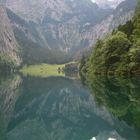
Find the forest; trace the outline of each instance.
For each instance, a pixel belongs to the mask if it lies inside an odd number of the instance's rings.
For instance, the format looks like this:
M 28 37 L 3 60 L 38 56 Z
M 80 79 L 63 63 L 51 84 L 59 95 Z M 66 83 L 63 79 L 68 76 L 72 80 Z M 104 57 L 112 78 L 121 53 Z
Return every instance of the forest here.
M 140 1 L 139 1 L 136 8 L 135 13 L 132 19 L 125 24 L 124 25 L 120 25 L 117 29 L 113 30 L 111 34 L 108 34 L 105 38 L 101 40 L 99 39 L 96 44 L 93 48 L 93 51 L 91 55 L 87 58 L 88 57 L 83 57 L 81 61 L 80 70 L 81 75 L 85 77 L 91 77 L 95 74 L 104 75 L 113 75 L 124 76 L 139 75 L 140 73 Z

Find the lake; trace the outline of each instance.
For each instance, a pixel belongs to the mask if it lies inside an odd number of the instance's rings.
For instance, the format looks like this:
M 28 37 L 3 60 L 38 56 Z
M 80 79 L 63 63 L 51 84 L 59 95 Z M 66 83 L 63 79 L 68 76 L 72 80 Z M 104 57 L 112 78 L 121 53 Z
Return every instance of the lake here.
M 27 76 L 23 77 L 19 75 L 10 75 L 12 76 L 1 77 L 0 80 L 0 140 L 92 140 L 112 140 L 133 140 L 139 140 L 140 138 L 140 80 L 134 79 L 109 79 L 101 77 L 96 77 L 90 84 L 89 89 L 81 84 L 81 81 L 77 79 L 64 77 L 56 77 L 40 78 Z

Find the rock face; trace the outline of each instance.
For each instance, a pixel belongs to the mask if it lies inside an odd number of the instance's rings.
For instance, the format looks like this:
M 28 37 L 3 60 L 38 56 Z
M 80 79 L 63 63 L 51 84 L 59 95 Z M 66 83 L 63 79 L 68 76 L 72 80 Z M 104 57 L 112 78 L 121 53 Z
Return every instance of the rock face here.
M 35 0 L 6 0 L 5 3 L 7 7 L 19 17 L 18 19 L 11 16 L 9 17 L 12 23 L 14 30 L 16 36 L 18 41 L 27 54 L 30 47 L 25 47 L 25 44 L 22 42 L 30 42 L 26 46 L 33 46 L 33 48 L 48 48 L 42 51 L 37 51 L 40 52 L 40 57 L 42 52 L 46 51 L 50 53 L 42 55 L 43 56 L 48 56 L 51 54 L 55 56 L 57 60 L 62 59 L 59 57 L 66 55 L 68 59 L 72 59 L 78 52 L 84 49 L 91 47 L 95 43 L 98 38 L 104 37 L 107 33 L 111 31 L 119 25 L 124 23 L 132 18 L 133 12 L 136 5 L 136 0 L 132 1 L 133 0 L 127 0 L 121 3 L 116 9 L 112 9 L 109 7 L 103 8 L 99 7 L 96 3 L 91 2 L 91 0 L 39 0 L 41 1 Z M 50 58 L 43 58 L 41 60 L 43 61 Z M 19 18 L 21 18 L 23 22 L 18 21 Z M 27 56 L 32 56 L 36 54 L 29 54 Z M 19 37 L 22 33 L 22 36 L 19 40 Z M 115 2 L 115 6 L 119 4 Z M 58 56 L 55 54 L 59 54 Z
M 39 0 L 41 1 L 37 0 L 7 0 L 6 3 L 7 7 L 8 7 L 14 11 L 14 12 L 23 17 L 26 19 L 31 20 L 33 20 L 37 22 L 42 21 L 45 15 L 45 14 L 49 14 L 49 16 L 55 18 L 53 19 L 57 19 L 61 17 L 62 15 L 62 13 L 66 12 L 69 10 L 69 7 L 66 5 L 64 0 Z M 69 14 L 71 11 L 68 12 Z
M 76 52 L 83 48 L 85 48 L 91 46 L 94 40 L 94 36 L 96 36 L 94 32 L 91 32 L 93 27 L 99 23 L 104 19 L 109 16 L 112 11 L 112 9 L 103 9 L 99 8 L 96 4 L 94 4 L 89 0 L 84 0 L 80 1 L 76 0 L 73 1 L 69 0 L 41 0 L 39 1 L 35 0 L 31 0 L 27 1 L 23 0 L 18 1 L 16 0 L 7 0 L 6 3 L 7 7 L 30 25 L 33 24 L 32 27 L 34 26 L 36 32 L 41 40 L 38 46 L 46 47 L 49 48 L 54 51 L 55 50 L 59 51 L 63 53 L 68 54 L 73 56 Z M 36 35 L 31 35 L 31 26 L 30 28 L 24 27 L 24 34 L 28 39 L 33 39 L 35 43 L 36 39 L 33 37 Z M 18 23 L 18 26 L 16 22 L 16 29 L 21 30 L 23 31 L 23 27 L 22 25 Z M 25 32 L 26 29 L 29 33 Z
M 18 53 L 19 49 L 18 51 L 18 45 L 14 36 L 14 34 L 12 28 L 10 24 L 10 20 L 8 19 L 6 11 L 4 7 L 2 6 L 0 6 L 0 55 L 2 58 L 3 60 L 3 58 L 9 60 L 7 61 L 11 61 L 17 65 L 20 65 L 21 61 L 21 60 L 18 54 L 19 52 Z
M 137 4 L 137 0 L 132 0 L 134 1 L 130 0 L 125 0 L 127 1 L 124 1 L 118 5 L 118 7 L 114 10 L 113 14 L 113 18 L 111 23 L 110 24 L 110 28 L 111 30 L 116 28 L 117 27 L 121 24 L 125 24 L 128 20 L 131 20 L 134 14 L 134 10 Z
M 112 8 L 116 8 L 122 1 L 126 1 L 124 0 L 92 0 L 93 2 L 98 4 L 100 6 L 98 7 L 106 8 L 111 7 Z

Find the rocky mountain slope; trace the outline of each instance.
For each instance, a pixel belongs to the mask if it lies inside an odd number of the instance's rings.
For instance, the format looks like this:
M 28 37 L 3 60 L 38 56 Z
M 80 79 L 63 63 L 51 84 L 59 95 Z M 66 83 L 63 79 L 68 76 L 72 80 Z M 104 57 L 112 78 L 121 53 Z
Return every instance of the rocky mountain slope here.
M 120 25 L 120 24 L 124 24 L 127 22 L 125 21 L 131 20 L 134 14 L 134 10 L 137 4 L 137 0 L 132 0 L 134 1 L 130 0 L 125 0 L 127 1 L 124 1 L 118 5 L 118 7 L 114 10 L 113 14 L 113 18 L 111 23 L 110 24 L 110 29 L 114 29 Z
M 13 65 L 20 65 L 21 61 L 21 60 L 18 54 L 19 54 L 18 45 L 14 36 L 14 34 L 9 20 L 7 16 L 6 9 L 2 6 L 0 6 L 0 66 L 1 66 L 7 63 L 11 63 Z
M 36 43 L 36 46 L 47 48 L 49 48 L 53 54 L 55 54 L 59 52 L 59 57 L 64 55 L 65 53 L 68 57 L 72 57 L 75 53 L 83 48 L 85 48 L 91 46 L 94 35 L 94 31 L 91 35 L 90 30 L 90 29 L 107 17 L 112 11 L 112 9 L 103 9 L 99 8 L 96 4 L 94 4 L 89 0 L 76 1 L 65 0 L 61 0 L 53 1 L 55 0 L 47 1 L 49 0 L 33 1 L 31 0 L 27 2 L 22 0 L 17 2 L 16 0 L 7 0 L 6 4 L 9 9 L 25 21 L 29 26 L 27 27 L 25 24 L 17 23 L 17 19 L 12 20 L 12 22 L 15 30 L 15 26 L 16 28 L 16 35 L 14 36 L 19 36 L 19 31 L 29 40 L 33 43 Z
M 106 8 L 112 7 L 110 8 L 116 8 L 122 1 L 126 1 L 124 0 L 92 0 L 93 3 L 97 3 L 99 7 Z
M 43 62 L 50 61 L 51 55 L 54 61 L 58 60 L 63 63 L 67 57 L 67 61 L 73 58 L 80 51 L 88 48 L 94 44 L 98 38 L 104 37 L 107 33 L 111 31 L 120 24 L 122 24 L 132 18 L 134 8 L 136 4 L 136 0 L 132 2 L 131 0 L 127 0 L 122 3 L 114 10 L 109 7 L 104 8 L 100 8 L 97 4 L 93 3 L 89 0 L 39 0 L 41 1 L 35 0 L 18 0 L 20 1 L 14 0 L 7 0 L 5 4 L 11 12 L 8 12 L 9 17 L 13 26 L 15 35 L 17 39 L 25 54 L 24 58 L 29 58 L 26 62 L 29 60 L 34 59 L 30 62 Z M 40 58 L 35 57 L 40 55 Z

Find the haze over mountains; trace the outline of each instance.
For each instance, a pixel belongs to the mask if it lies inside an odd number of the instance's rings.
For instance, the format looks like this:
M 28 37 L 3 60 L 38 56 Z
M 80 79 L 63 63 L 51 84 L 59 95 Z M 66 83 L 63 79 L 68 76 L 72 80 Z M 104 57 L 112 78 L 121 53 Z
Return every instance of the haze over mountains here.
M 99 7 L 106 8 L 110 8 L 108 7 L 112 8 L 116 8 L 122 1 L 126 1 L 124 0 L 92 0 L 92 2 L 98 4 Z
M 109 32 L 120 24 L 122 24 L 131 19 L 136 5 L 136 0 L 127 0 L 119 4 L 120 1 L 108 1 L 108 6 L 104 7 L 105 1 L 96 1 L 99 3 L 97 4 L 90 1 L 92 0 L 40 0 L 7 0 L 2 2 L 7 6 L 7 13 L 9 18 L 17 41 L 21 49 L 21 55 L 24 63 L 32 64 L 33 63 L 40 63 L 44 62 L 55 63 L 62 63 L 80 57 L 83 52 L 91 47 L 95 43 L 98 38 L 102 38 Z M 114 10 L 113 8 L 117 6 Z

